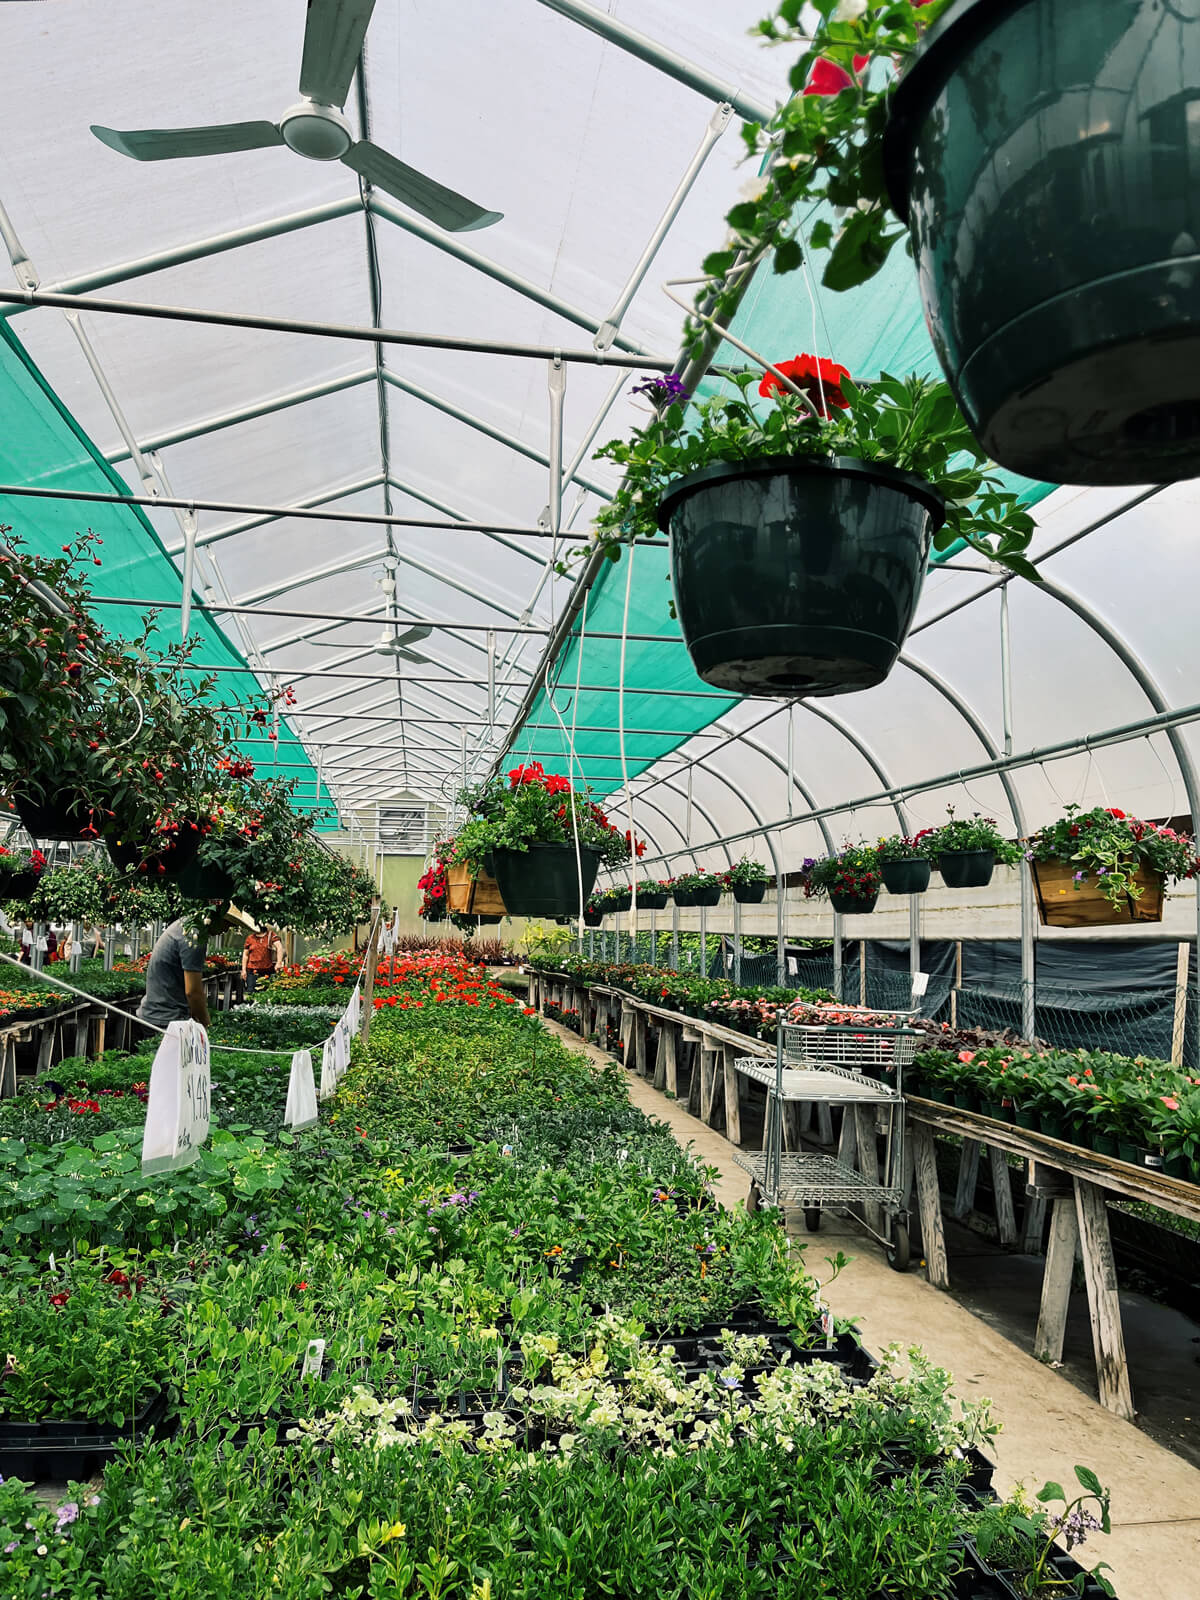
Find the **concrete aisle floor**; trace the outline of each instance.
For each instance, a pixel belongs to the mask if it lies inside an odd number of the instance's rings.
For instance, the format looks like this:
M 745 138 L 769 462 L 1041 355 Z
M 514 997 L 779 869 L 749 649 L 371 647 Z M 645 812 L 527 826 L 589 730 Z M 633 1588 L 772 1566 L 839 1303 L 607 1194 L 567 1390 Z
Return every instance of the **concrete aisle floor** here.
M 797 1246 L 806 1246 L 806 1265 L 821 1279 L 829 1274 L 824 1258 L 840 1251 L 854 1259 L 825 1293 L 837 1316 L 856 1319 L 865 1343 L 877 1354 L 887 1343 L 919 1344 L 954 1376 L 956 1388 L 963 1397 L 989 1397 L 1003 1429 L 992 1450 L 998 1462 L 997 1488 L 1002 1492 L 1023 1481 L 1034 1493 L 1047 1478 L 1073 1483 L 1074 1464 L 1090 1466 L 1113 1493 L 1113 1533 L 1108 1539 L 1098 1536 L 1079 1553 L 1087 1567 L 1103 1559 L 1120 1600 L 1200 1600 L 1200 1471 L 1103 1407 L 943 1292 L 930 1288 L 918 1266 L 902 1275 L 889 1268 L 879 1247 L 848 1223 L 839 1222 L 815 1235 L 793 1233 Z M 697 1158 L 717 1171 L 713 1192 L 724 1206 L 743 1203 L 749 1183 L 727 1140 L 629 1071 L 625 1074 L 631 1102 L 669 1125 L 682 1145 L 690 1144 Z M 549 1022 L 572 1045 L 602 1063 L 613 1058 Z

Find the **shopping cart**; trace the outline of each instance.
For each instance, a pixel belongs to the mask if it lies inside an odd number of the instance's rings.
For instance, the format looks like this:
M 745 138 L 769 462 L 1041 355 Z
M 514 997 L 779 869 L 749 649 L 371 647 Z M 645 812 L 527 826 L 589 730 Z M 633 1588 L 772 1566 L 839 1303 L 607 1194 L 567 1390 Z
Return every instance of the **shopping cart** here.
M 775 1208 L 785 1223 L 788 1210 L 802 1210 L 810 1232 L 819 1228 L 822 1210 L 861 1206 L 866 1230 L 883 1245 L 890 1265 L 902 1272 L 910 1261 L 909 1223 L 903 1179 L 903 1071 L 913 1060 L 920 1035 L 910 1025 L 927 985 L 927 974 L 915 974 L 910 1010 L 899 1013 L 853 1008 L 861 1022 L 820 1024 L 782 1024 L 778 1027 L 775 1063 L 747 1057 L 734 1062 L 738 1072 L 767 1090 L 767 1112 L 762 1151 L 734 1154 L 751 1178 L 748 1209 Z M 790 1103 L 841 1105 L 846 1117 L 871 1107 L 873 1131 L 883 1129 L 884 1147 L 878 1180 L 865 1176 L 838 1155 L 783 1151 L 784 1106 Z M 883 1221 L 879 1231 L 869 1221 L 877 1211 Z

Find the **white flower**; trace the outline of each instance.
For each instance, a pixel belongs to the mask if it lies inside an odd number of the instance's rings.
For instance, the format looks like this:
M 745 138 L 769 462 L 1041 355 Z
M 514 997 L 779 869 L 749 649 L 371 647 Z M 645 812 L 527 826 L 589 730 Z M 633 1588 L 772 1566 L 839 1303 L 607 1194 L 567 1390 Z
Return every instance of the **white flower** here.
M 763 176 L 748 179 L 742 186 L 739 194 L 747 201 L 756 201 L 766 194 L 770 187 L 770 178 Z
M 865 13 L 868 7 L 868 0 L 840 0 L 832 15 L 832 22 L 854 22 Z

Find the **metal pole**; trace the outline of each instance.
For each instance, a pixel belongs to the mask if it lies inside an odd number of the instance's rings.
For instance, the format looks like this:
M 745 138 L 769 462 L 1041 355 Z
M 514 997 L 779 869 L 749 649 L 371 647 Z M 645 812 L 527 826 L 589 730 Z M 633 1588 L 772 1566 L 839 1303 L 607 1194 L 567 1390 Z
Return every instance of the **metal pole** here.
M 677 903 L 673 901 L 672 906 L 672 925 L 670 949 L 670 968 L 677 972 L 679 968 L 679 908 Z
M 914 979 L 921 970 L 920 922 L 920 908 L 921 896 L 912 893 L 909 897 L 909 938 L 910 978 Z
M 736 985 L 740 986 L 742 982 L 742 937 L 741 933 L 742 911 L 741 903 L 735 898 L 733 906 L 733 980 Z
M 77 921 L 72 921 L 69 926 L 69 970 L 74 974 L 80 971 L 82 952 L 81 927 Z
M 833 915 L 833 989 L 836 1000 L 844 1001 L 844 973 L 842 939 L 842 915 L 835 911 Z
M 1036 1032 L 1036 959 L 1032 877 L 1029 863 L 1023 860 L 1019 863 L 1020 885 L 1021 1020 L 1021 1033 L 1026 1040 L 1033 1040 Z M 1013 715 L 1009 602 L 1009 587 L 1004 583 L 1000 595 L 1000 651 L 1003 751 L 1005 758 L 1011 758 L 1013 753 Z
M 786 970 L 787 907 L 786 902 L 786 889 L 782 872 L 777 867 L 776 878 L 776 919 L 777 923 L 776 936 L 777 947 L 776 980 L 779 986 L 783 986 Z
M 702 976 L 707 978 L 708 972 L 707 927 L 708 909 L 705 905 L 699 908 L 700 914 L 700 964 Z
M 41 947 L 46 935 L 46 925 L 39 921 L 35 921 L 32 932 L 32 942 L 30 954 L 30 961 L 31 969 L 39 972 L 44 969 L 45 961 L 45 952 Z

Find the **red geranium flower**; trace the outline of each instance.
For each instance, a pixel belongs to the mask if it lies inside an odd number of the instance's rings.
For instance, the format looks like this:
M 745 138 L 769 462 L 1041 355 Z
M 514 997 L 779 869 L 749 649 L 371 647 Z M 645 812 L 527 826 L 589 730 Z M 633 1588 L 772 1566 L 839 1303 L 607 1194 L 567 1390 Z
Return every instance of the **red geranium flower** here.
M 778 371 L 790 379 L 803 393 L 818 415 L 828 416 L 830 407 L 845 409 L 849 403 L 842 393 L 840 386 L 842 379 L 851 377 L 848 369 L 833 361 L 804 354 L 787 361 L 775 363 Z M 784 387 L 774 373 L 765 374 L 759 386 L 760 395 L 769 397 L 777 391 L 785 393 Z
M 834 96 L 853 85 L 856 79 L 834 62 L 821 58 L 814 64 L 803 95 Z M 869 55 L 857 55 L 853 57 L 854 74 L 860 73 L 870 60 Z

